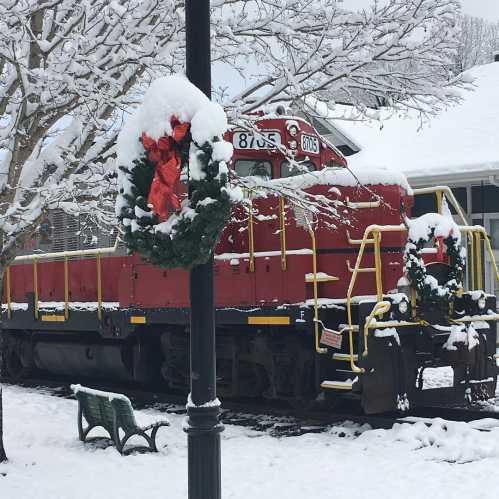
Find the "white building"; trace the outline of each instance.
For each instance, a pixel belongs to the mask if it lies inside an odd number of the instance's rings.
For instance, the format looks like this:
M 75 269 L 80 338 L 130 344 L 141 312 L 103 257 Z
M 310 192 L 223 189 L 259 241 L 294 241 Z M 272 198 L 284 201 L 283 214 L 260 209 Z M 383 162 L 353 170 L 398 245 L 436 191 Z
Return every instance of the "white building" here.
M 490 235 L 495 255 L 499 261 L 499 61 L 490 64 L 474 68 L 465 74 L 474 78 L 474 91 L 464 92 L 462 102 L 458 105 L 443 111 L 428 123 L 422 123 L 418 117 L 393 116 L 382 122 L 376 121 L 365 123 L 333 120 L 335 131 L 329 135 L 335 144 L 350 149 L 352 155 L 348 157 L 350 165 L 368 168 L 380 165 L 403 171 L 413 187 L 444 185 L 450 186 L 464 209 L 471 223 L 484 225 Z M 487 265 L 485 275 L 487 289 L 499 295 L 499 289 Z M 435 202 L 432 196 L 421 202 L 427 210 L 436 211 L 430 204 Z

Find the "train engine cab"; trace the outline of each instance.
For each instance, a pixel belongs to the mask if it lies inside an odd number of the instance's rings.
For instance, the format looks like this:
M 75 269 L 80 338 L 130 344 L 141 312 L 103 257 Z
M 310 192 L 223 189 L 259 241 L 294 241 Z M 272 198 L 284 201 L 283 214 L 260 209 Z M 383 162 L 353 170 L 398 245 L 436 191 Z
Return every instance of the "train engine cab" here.
M 258 176 L 269 179 L 285 178 L 307 172 L 321 170 L 326 167 L 346 166 L 346 161 L 342 153 L 324 138 L 317 134 L 316 130 L 304 119 L 293 116 L 276 115 L 276 117 L 259 119 L 252 128 L 244 129 L 236 128 L 228 132 L 226 139 L 234 145 L 234 155 L 231 167 L 239 177 Z
M 494 259 L 485 229 L 468 224 L 450 188 L 411 189 L 402 173 L 381 168 L 351 170 L 342 154 L 301 117 L 278 115 L 258 117 L 250 128 L 233 128 L 226 136 L 234 146 L 232 167 L 245 191 L 244 201 L 237 206 L 217 245 L 214 258 L 218 390 L 221 396 L 238 398 L 253 397 L 297 402 L 340 401 L 345 397 L 357 399 L 366 413 L 406 410 L 418 405 L 472 401 L 494 396 L 496 384 L 496 298 L 484 292 L 481 262 L 485 251 Z M 73 383 L 93 379 L 115 380 L 182 392 L 189 389 L 189 312 L 188 273 L 180 269 L 165 270 L 152 266 L 137 255 L 127 255 L 118 242 L 113 246 L 54 251 L 46 242 L 33 253 L 19 256 L 6 271 L 3 292 L 2 370 L 5 377 L 17 381 L 38 371 L 69 378 Z M 416 197 L 433 193 L 438 201 L 438 213 L 410 217 Z M 451 372 L 447 386 L 433 384 L 427 374 L 442 367 Z

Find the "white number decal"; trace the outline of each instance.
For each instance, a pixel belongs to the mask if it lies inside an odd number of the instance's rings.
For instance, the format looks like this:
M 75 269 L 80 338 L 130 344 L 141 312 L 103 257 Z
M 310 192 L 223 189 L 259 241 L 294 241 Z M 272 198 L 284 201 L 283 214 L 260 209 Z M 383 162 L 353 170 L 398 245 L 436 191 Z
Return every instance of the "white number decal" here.
M 255 150 L 264 149 L 274 149 L 276 146 L 281 144 L 281 137 L 279 132 L 273 131 L 275 132 L 260 132 L 256 137 L 253 133 L 245 132 L 235 132 L 233 136 L 233 146 L 237 149 L 251 149 Z
M 308 135 L 302 134 L 301 137 L 301 149 L 305 152 L 315 154 L 319 154 L 320 152 L 320 146 L 319 139 L 316 137 Z

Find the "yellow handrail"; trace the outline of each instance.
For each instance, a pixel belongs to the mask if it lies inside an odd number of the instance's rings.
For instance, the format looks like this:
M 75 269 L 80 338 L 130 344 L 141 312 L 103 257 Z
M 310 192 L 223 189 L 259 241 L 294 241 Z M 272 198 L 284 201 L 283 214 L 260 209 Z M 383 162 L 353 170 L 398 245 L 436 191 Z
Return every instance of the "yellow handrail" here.
M 436 192 L 437 204 L 437 212 L 438 214 L 442 214 L 443 202 L 443 194 L 441 190 L 440 190 Z
M 481 240 L 480 233 L 474 232 L 473 233 L 475 240 L 476 257 L 477 287 L 479 289 L 483 289 L 482 261 Z
M 440 193 L 440 195 L 445 194 L 447 199 L 456 211 L 461 220 L 463 225 L 468 225 L 468 221 L 459 203 L 455 197 L 451 189 L 447 186 L 436 186 L 434 187 L 429 187 L 413 189 L 413 195 L 415 196 L 423 194 Z M 437 201 L 438 204 L 438 198 Z
M 34 298 L 34 313 L 35 319 L 38 319 L 39 311 L 39 306 L 38 299 L 39 301 L 38 290 L 38 278 L 37 261 L 37 257 L 33 258 L 33 276 Z
M 389 226 L 385 226 L 371 225 L 366 228 L 364 234 L 350 282 L 347 294 L 347 311 L 348 323 L 350 330 L 352 327 L 352 313 L 351 309 L 353 289 L 355 285 L 358 275 L 362 270 L 360 267 L 367 241 L 372 234 L 386 232 L 407 232 L 407 228 L 403 225 Z M 484 228 L 480 226 L 466 226 L 458 226 L 460 231 L 471 234 L 475 242 L 475 246 L 481 249 L 480 242 L 480 236 L 482 236 L 489 255 L 495 270 L 495 276 L 499 282 L 499 272 L 493 252 L 490 243 L 488 236 Z M 379 257 L 375 257 L 375 263 L 376 267 L 381 267 L 381 261 Z M 477 283 L 483 286 L 483 280 L 477 276 Z M 481 256 L 480 254 L 479 267 L 481 277 Z M 381 286 L 381 296 L 383 290 Z M 374 237 L 376 242 L 377 236 Z M 379 295 L 379 291 L 377 287 L 377 289 Z M 378 301 L 380 301 L 378 296 Z
M 102 289 L 101 266 L 101 254 L 98 252 L 96 256 L 97 274 L 97 288 L 98 310 L 98 319 L 102 321 Z
M 64 302 L 65 300 L 64 307 L 64 315 L 66 320 L 68 319 L 69 315 L 69 268 L 68 257 L 64 257 Z
M 253 206 L 251 198 L 248 203 L 250 203 L 248 217 L 248 235 L 249 257 L 249 268 L 250 272 L 255 272 L 254 251 L 254 240 L 253 217 Z
M 403 225 L 386 226 L 372 225 L 366 228 L 361 242 L 355 266 L 353 270 L 347 293 L 347 311 L 350 355 L 352 371 L 357 372 L 363 372 L 363 370 L 354 364 L 353 350 L 352 297 L 357 278 L 362 271 L 361 264 L 364 254 L 366 245 L 370 240 L 374 239 L 375 245 L 375 258 L 377 301 L 377 305 L 383 302 L 383 291 L 381 277 L 381 249 L 380 244 L 382 232 L 407 232 L 407 228 Z M 460 231 L 469 234 L 473 240 L 475 248 L 475 252 L 481 255 L 477 258 L 477 269 L 479 276 L 477 274 L 477 285 L 483 286 L 482 272 L 480 237 L 482 236 L 495 271 L 496 278 L 499 282 L 499 272 L 487 233 L 483 227 L 479 226 L 471 226 L 465 225 L 459 227 Z M 364 333 L 365 335 L 371 326 L 373 314 L 366 322 Z M 415 301 L 415 292 L 411 296 L 411 301 L 414 311 Z M 472 280 L 474 283 L 474 266 L 472 261 Z M 418 323 L 406 323 L 411 325 Z M 367 355 L 366 349 L 363 354 Z M 376 311 L 376 307 L 372 311 Z
M 374 273 L 376 272 L 376 268 L 374 267 L 368 267 L 364 268 L 359 268 L 357 272 L 360 273 Z M 346 261 L 347 268 L 350 273 L 351 273 L 355 272 L 355 268 L 353 268 L 352 269 L 349 258 Z M 368 243 L 367 241 L 366 244 Z
M 15 258 L 13 263 L 32 262 L 33 264 L 34 311 L 35 319 L 39 318 L 39 301 L 38 278 L 38 262 L 42 261 L 63 259 L 64 263 L 64 315 L 67 320 L 69 313 L 69 260 L 73 257 L 88 257 L 95 256 L 97 260 L 97 282 L 98 316 L 102 320 L 102 296 L 101 259 L 102 255 L 111 254 L 115 253 L 118 248 L 118 238 L 113 247 L 109 247 L 84 250 L 78 250 L 38 254 L 22 255 Z M 10 266 L 7 269 L 7 280 L 8 288 L 10 288 Z M 10 299 L 10 289 L 7 294 L 8 306 L 8 312 L 11 308 Z
M 468 232 L 467 237 L 467 241 L 469 252 L 469 260 L 471 264 L 469 266 L 470 284 L 470 288 L 471 290 L 475 290 L 475 271 L 474 264 L 475 266 L 474 249 L 475 245 L 474 244 L 474 237 L 473 233 L 469 234 Z
M 485 229 L 482 228 L 483 230 L 482 234 L 484 238 L 485 246 L 487 247 L 487 251 L 491 260 L 492 264 L 493 262 L 493 267 L 495 271 L 495 275 L 498 282 L 499 282 L 499 270 L 497 266 L 493 250 L 490 243 L 490 239 L 487 233 L 486 233 Z
M 315 345 L 315 349 L 317 353 L 322 354 L 326 354 L 328 350 L 325 348 L 320 347 L 319 326 L 318 299 L 318 291 L 317 268 L 317 253 L 315 233 L 309 225 L 309 233 L 311 238 L 312 244 L 313 285 L 314 305 L 314 325 Z
M 287 268 L 286 245 L 286 239 L 285 216 L 285 199 L 281 196 L 279 200 L 279 209 L 280 231 L 280 238 L 281 260 L 281 269 L 286 272 Z
M 352 239 L 348 230 L 346 230 L 346 234 L 348 243 L 351 245 L 360 245 L 362 241 L 362 239 Z M 366 241 L 366 242 L 370 244 L 374 244 L 374 239 L 370 239 L 372 240 Z
M 378 230 L 374 232 L 374 242 L 375 240 L 374 248 L 374 252 L 376 275 L 376 280 L 377 300 L 381 301 L 383 297 L 382 272 L 381 247 L 381 232 Z
M 365 322 L 364 329 L 364 350 L 362 356 L 367 358 L 368 352 L 368 338 L 369 330 L 375 317 L 382 315 L 390 310 L 392 304 L 388 301 L 378 301 L 373 308 L 370 314 L 367 318 Z
M 11 294 L 11 280 L 10 267 L 7 267 L 6 272 L 6 285 L 7 305 L 7 315 L 9 319 L 10 319 L 12 315 Z

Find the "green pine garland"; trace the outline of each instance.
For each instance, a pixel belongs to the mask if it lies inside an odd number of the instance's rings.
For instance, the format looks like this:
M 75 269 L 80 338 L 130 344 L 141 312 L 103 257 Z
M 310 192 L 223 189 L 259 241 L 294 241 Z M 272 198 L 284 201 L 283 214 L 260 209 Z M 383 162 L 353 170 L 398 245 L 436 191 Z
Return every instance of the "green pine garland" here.
M 201 146 L 194 144 L 199 149 L 197 157 L 206 176 L 203 180 L 189 180 L 189 199 L 184 201 L 182 211 L 169 233 L 158 231 L 157 226 L 162 220 L 146 205 L 156 166 L 148 158 L 146 154 L 139 160 L 134 160 L 132 168 L 120 167 L 132 185 L 129 193 L 121 192 L 122 197 L 125 202 L 119 214 L 119 218 L 124 228 L 124 241 L 130 253 L 138 252 L 152 264 L 168 268 L 182 267 L 188 269 L 195 265 L 206 263 L 211 255 L 230 216 L 232 204 L 227 188 L 227 174 L 220 171 L 220 162 L 213 159 L 213 148 L 211 143 L 207 142 Z M 188 170 L 189 152 L 192 142 L 190 131 L 178 146 L 183 170 Z
M 462 278 L 465 268 L 466 263 L 462 253 L 462 249 L 457 238 L 455 238 L 450 235 L 442 241 L 445 245 L 450 267 L 448 279 L 443 285 L 433 286 L 428 282 L 428 276 L 427 271 L 421 256 L 421 251 L 429 241 L 435 237 L 435 227 L 429 228 L 427 238 L 420 238 L 418 241 L 408 240 L 404 257 L 406 273 L 411 284 L 416 290 L 421 300 L 426 301 L 430 300 L 444 302 L 448 302 L 453 300 L 457 291 L 462 288 Z

